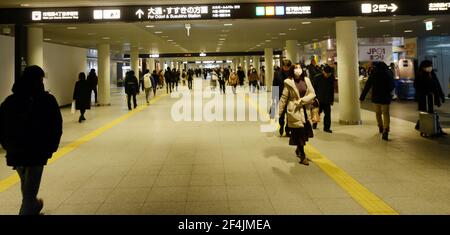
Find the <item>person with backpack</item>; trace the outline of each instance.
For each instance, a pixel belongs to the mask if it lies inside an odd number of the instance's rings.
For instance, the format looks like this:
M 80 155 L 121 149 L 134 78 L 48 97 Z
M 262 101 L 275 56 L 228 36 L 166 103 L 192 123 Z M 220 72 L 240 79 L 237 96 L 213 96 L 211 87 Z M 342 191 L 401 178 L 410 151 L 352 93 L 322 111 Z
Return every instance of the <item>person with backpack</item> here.
M 127 72 L 125 80 L 125 91 L 127 95 L 127 99 L 128 109 L 131 110 L 131 97 L 133 97 L 134 108 L 138 107 L 137 106 L 136 95 L 138 93 L 139 89 L 139 83 L 137 78 L 133 70 L 132 70 L 128 72 Z
M 0 105 L 0 142 L 2 146 L 6 151 L 6 159 L 7 165 L 13 167 L 17 172 L 20 178 L 22 197 L 22 202 L 19 213 L 21 215 L 38 215 L 43 208 L 44 204 L 42 199 L 37 198 L 44 166 L 58 148 L 62 134 L 62 125 L 63 121 L 59 106 L 54 96 L 45 91 L 43 82 L 44 72 L 39 66 L 34 65 L 25 68 L 20 78 L 15 81 L 12 90 L 13 94 L 7 97 L 4 102 Z
M 97 98 L 97 92 L 98 78 L 96 74 L 95 69 L 91 69 L 87 77 L 87 81 L 90 86 L 91 89 L 90 92 L 94 91 L 95 98 L 95 102 L 96 104 L 98 103 Z M 89 99 L 90 101 L 90 96 Z
M 379 132 L 382 133 L 382 139 L 388 141 L 388 134 L 390 130 L 390 104 L 392 100 L 392 91 L 395 87 L 395 82 L 391 72 L 390 71 L 388 66 L 383 62 L 373 62 L 373 68 L 372 72 L 371 72 L 360 97 L 360 101 L 364 101 L 365 97 L 371 88 L 372 90 L 372 102 L 374 103 L 377 123 L 379 128 Z
M 238 77 L 236 73 L 234 72 L 231 73 L 231 74 L 228 82 L 231 87 L 232 85 L 232 90 L 235 95 L 236 93 L 236 89 L 238 82 Z
M 74 88 L 73 99 L 75 102 L 75 106 L 76 110 L 80 110 L 80 112 L 79 123 L 80 123 L 85 120 L 86 120 L 84 116 L 86 110 L 90 109 L 91 99 L 91 90 L 92 92 L 91 86 L 86 79 L 86 77 L 85 73 L 81 72 L 79 75 L 79 79 L 76 83 Z
M 151 74 L 150 74 L 148 69 L 146 69 L 143 78 L 143 82 L 142 82 L 144 87 L 145 95 L 147 104 L 150 104 L 149 99 L 150 92 L 152 88 L 153 84 L 152 83 Z

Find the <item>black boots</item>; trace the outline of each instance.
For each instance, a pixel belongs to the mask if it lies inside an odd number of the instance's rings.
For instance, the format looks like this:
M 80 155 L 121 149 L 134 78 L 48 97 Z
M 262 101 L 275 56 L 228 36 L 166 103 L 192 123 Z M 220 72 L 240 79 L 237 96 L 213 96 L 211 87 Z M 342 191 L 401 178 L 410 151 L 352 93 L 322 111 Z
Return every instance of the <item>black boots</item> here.
M 313 129 L 316 129 L 317 127 L 317 123 L 313 123 Z
M 388 141 L 388 132 L 386 131 L 385 130 L 382 134 L 382 139 Z

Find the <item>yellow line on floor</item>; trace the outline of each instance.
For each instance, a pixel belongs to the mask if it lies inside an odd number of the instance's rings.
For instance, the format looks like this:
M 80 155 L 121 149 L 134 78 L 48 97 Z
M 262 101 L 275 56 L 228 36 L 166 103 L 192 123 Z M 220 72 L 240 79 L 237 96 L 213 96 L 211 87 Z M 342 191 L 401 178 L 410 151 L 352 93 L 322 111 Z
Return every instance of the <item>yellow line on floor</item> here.
M 399 213 L 392 208 L 385 202 L 380 198 L 366 188 L 348 174 L 319 152 L 319 151 L 309 144 L 305 145 L 305 151 L 309 159 L 310 159 L 323 171 L 332 179 L 354 199 L 358 203 L 371 215 L 398 215 Z M 248 99 L 250 104 L 259 111 L 260 115 L 268 118 L 268 114 L 262 109 L 252 99 Z M 273 120 L 270 121 L 273 123 Z M 279 130 L 279 124 L 278 127 Z
M 85 135 L 61 148 L 56 152 L 53 155 L 51 159 L 49 159 L 48 164 L 51 164 L 60 158 L 71 152 L 83 144 L 90 141 L 96 137 L 100 135 L 109 129 L 126 120 L 149 106 L 138 106 L 137 108 L 101 127 Z M 0 193 L 5 191 L 20 181 L 20 179 L 17 173 L 15 173 L 0 181 Z M 163 95 L 159 95 L 151 100 L 149 104 L 153 104 L 163 97 L 168 95 L 163 93 Z

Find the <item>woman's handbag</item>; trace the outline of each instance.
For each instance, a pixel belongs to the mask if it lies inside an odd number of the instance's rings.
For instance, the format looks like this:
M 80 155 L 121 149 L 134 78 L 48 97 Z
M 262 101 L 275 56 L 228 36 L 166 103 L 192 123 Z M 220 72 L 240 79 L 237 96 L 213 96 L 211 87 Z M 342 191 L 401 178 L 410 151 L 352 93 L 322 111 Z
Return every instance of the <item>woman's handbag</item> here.
M 304 105 L 303 108 L 305 117 L 305 121 L 304 128 L 306 135 L 310 138 L 314 137 L 313 131 L 310 121 L 309 122 L 308 117 L 306 112 L 306 108 Z
M 312 123 L 319 123 L 320 121 L 319 105 L 319 101 L 316 99 L 315 99 L 312 105 L 311 112 L 311 119 Z

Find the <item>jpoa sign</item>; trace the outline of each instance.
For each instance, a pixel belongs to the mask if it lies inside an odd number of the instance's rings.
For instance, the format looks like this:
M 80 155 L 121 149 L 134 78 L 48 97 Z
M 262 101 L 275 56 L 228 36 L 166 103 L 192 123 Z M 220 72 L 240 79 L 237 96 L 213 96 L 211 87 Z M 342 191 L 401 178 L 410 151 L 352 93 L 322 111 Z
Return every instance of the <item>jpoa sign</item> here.
M 362 61 L 383 61 L 387 63 L 391 61 L 393 52 L 391 46 L 360 46 L 359 49 L 359 60 Z

